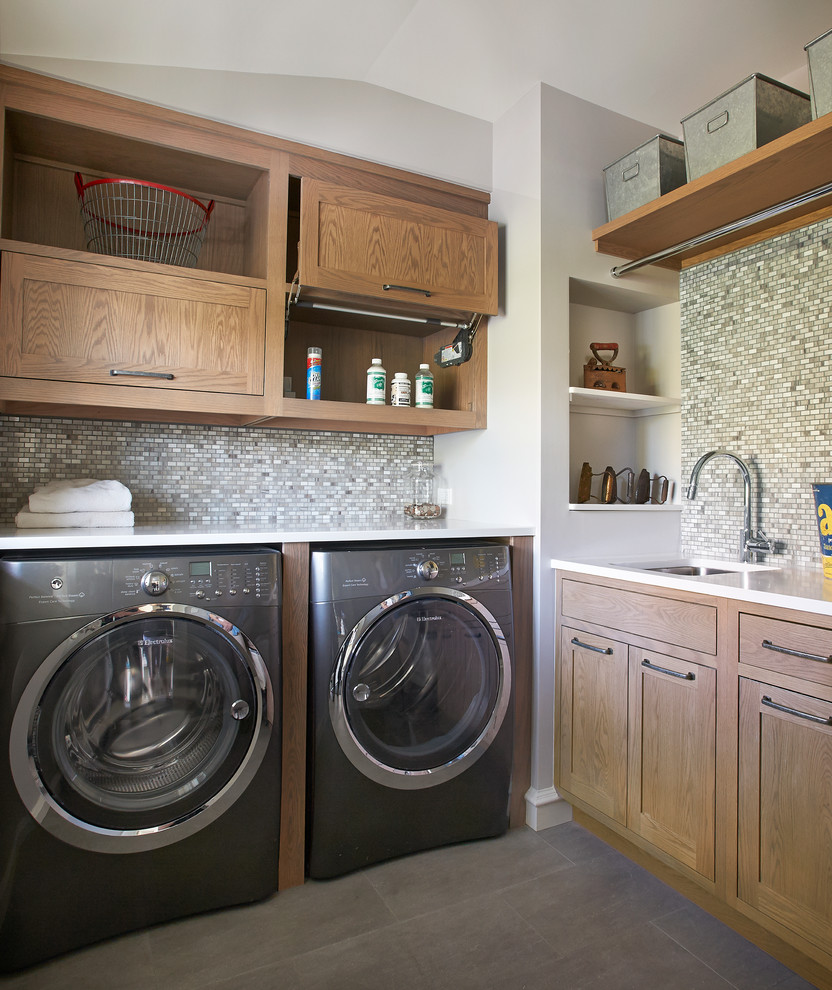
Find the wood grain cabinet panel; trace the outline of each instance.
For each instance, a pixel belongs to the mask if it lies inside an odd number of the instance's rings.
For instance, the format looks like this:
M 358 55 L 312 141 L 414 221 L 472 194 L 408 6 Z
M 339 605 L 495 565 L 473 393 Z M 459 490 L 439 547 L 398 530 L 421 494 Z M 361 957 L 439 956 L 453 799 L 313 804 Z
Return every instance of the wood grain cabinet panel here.
M 832 687 L 832 630 L 805 622 L 794 622 L 765 615 L 743 614 L 739 616 L 740 644 L 739 653 L 740 662 Z
M 717 627 L 715 606 L 653 594 L 619 589 L 573 580 L 563 580 L 562 611 L 564 616 L 598 624 L 608 629 L 657 640 L 661 642 L 710 654 L 716 654 Z
M 628 827 L 659 848 L 709 880 L 714 880 L 715 864 L 716 714 L 716 669 L 666 655 L 631 647 L 629 653 L 630 723 Z
M 75 262 L 4 251 L 2 257 L 0 307 L 0 374 L 12 377 L 126 386 L 257 395 L 264 394 L 265 288 Z
M 303 179 L 301 193 L 300 285 L 382 299 L 385 303 L 487 314 L 497 314 L 497 225 L 493 221 L 365 191 L 337 186 L 314 179 Z
M 617 822 L 625 824 L 627 809 L 627 743 L 628 721 L 627 698 L 628 664 L 626 645 L 612 639 L 563 627 L 561 631 L 560 676 L 560 786 Z
M 806 695 L 743 678 L 740 683 L 738 852 L 739 856 L 739 899 L 828 952 L 832 938 L 832 723 L 832 703 Z

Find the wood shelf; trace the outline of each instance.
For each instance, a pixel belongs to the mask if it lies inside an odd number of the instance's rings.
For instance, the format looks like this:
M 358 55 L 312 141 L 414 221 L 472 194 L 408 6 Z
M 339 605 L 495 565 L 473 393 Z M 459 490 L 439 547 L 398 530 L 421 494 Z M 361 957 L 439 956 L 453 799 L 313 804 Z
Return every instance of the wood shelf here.
M 661 512 L 681 512 L 681 504 L 667 502 L 662 504 L 645 503 L 641 504 L 615 503 L 611 504 L 595 503 L 570 503 L 568 507 L 570 511 L 636 512 L 640 511 Z
M 575 387 L 569 387 L 570 405 L 574 411 L 636 416 L 678 412 L 680 408 L 680 399 L 669 397 Z
M 832 179 L 832 113 L 828 113 L 749 153 L 629 213 L 594 230 L 592 236 L 598 253 L 633 260 L 646 257 L 829 183 Z M 660 266 L 677 270 L 832 215 L 832 198 L 831 194 L 808 204 L 804 204 L 777 218 L 744 229 L 666 260 Z

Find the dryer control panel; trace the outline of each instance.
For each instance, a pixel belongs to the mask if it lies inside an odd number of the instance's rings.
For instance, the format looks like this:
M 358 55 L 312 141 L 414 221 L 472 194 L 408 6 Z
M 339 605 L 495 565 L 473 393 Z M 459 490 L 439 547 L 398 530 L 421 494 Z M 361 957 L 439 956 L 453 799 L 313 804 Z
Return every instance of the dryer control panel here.
M 511 586 L 509 549 L 501 544 L 471 544 L 461 545 L 432 543 L 403 546 L 380 545 L 368 548 L 314 549 L 311 558 L 310 590 L 312 601 L 343 601 L 358 598 L 376 598 L 380 600 L 409 589 L 431 586 L 457 589 L 474 593 L 478 590 L 499 590 L 509 593 Z
M 432 548 L 428 551 L 422 550 L 413 554 L 405 561 L 404 576 L 415 584 L 434 583 L 448 587 L 471 588 L 506 585 L 509 580 L 508 550 L 503 547 L 472 547 L 468 548 Z

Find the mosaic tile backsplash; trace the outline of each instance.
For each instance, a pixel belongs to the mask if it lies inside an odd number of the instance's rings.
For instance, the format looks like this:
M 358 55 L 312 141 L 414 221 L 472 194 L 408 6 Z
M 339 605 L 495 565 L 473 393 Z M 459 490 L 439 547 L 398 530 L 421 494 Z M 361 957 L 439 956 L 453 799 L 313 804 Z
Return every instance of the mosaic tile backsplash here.
M 682 325 L 682 456 L 683 490 L 696 459 L 705 452 L 719 447 L 739 455 L 750 467 L 753 484 L 752 526 L 762 527 L 778 547 L 771 563 L 820 564 L 811 483 L 832 479 L 832 220 L 825 220 L 684 270 L 680 282 Z M 742 478 L 737 466 L 725 458 L 715 458 L 703 468 L 695 501 L 682 500 L 682 553 L 737 558 L 743 519 Z
M 433 462 L 433 438 L 183 425 L 175 425 L 0 416 L 0 524 L 10 525 L 35 488 L 51 480 L 88 477 L 119 480 L 132 491 L 136 525 L 178 522 L 277 528 L 317 523 L 336 529 L 342 524 L 371 525 L 381 512 L 400 512 L 408 500 L 411 473 L 417 461 Z

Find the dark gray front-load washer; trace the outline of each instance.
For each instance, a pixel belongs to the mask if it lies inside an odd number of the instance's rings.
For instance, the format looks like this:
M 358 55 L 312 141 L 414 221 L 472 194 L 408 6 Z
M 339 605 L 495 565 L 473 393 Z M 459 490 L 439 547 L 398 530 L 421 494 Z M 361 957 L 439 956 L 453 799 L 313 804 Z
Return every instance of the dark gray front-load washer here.
M 102 938 L 190 914 L 263 898 L 277 889 L 281 754 L 279 726 L 281 553 L 257 547 L 186 551 L 155 549 L 2 558 L 0 566 L 0 971 L 17 969 Z
M 310 579 L 310 719 L 307 836 L 307 871 L 312 878 L 329 878 L 381 860 L 460 841 L 499 835 L 507 829 L 513 744 L 512 645 L 512 598 L 508 548 L 494 543 L 416 543 L 407 545 L 371 545 L 360 548 L 313 548 Z

